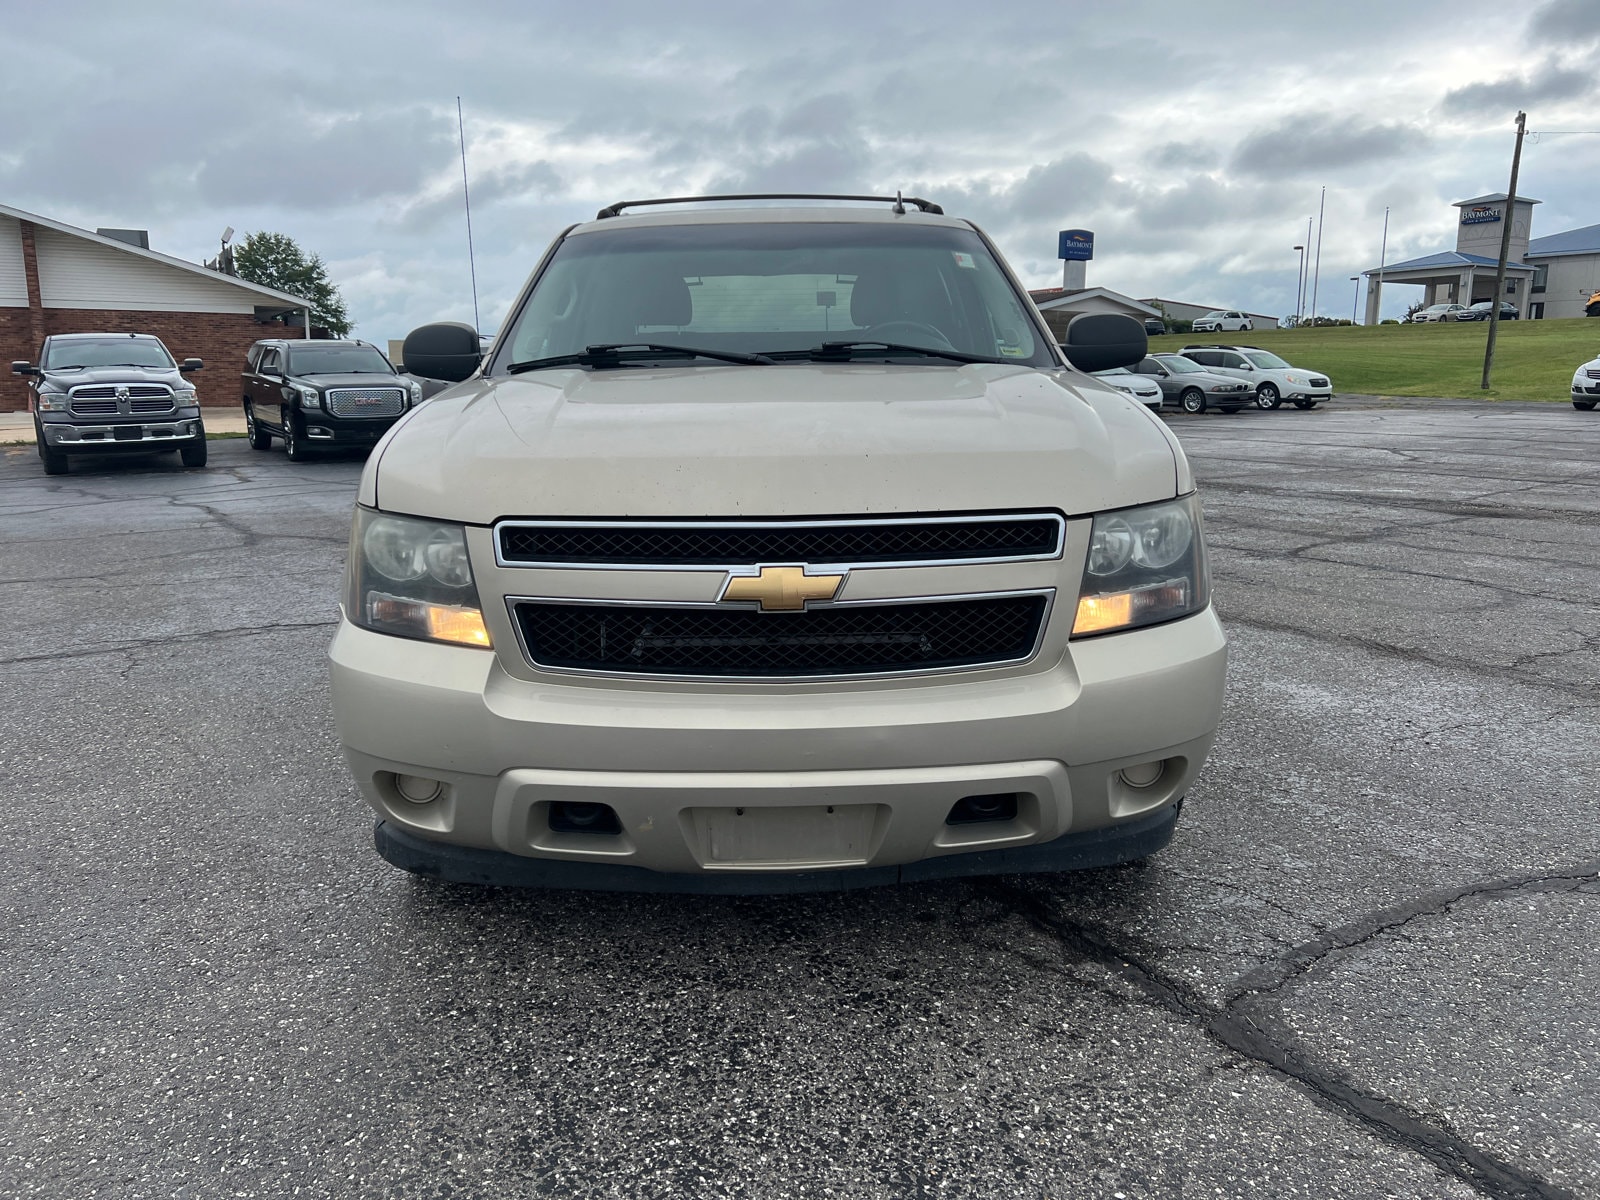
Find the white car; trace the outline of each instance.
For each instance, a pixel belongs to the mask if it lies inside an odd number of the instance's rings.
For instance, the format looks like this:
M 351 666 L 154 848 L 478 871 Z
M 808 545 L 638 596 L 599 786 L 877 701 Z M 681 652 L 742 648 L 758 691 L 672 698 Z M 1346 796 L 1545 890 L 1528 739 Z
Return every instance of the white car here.
M 1116 368 L 1092 373 L 1114 388 L 1157 413 L 1162 409 L 1163 395 L 1160 386 L 1152 380 L 1133 373 L 1124 368 Z
M 1208 332 L 1253 331 L 1253 323 L 1248 315 L 1240 311 L 1228 310 L 1229 311 L 1216 310 L 1205 314 L 1192 323 L 1192 331 L 1197 333 Z
M 1423 308 L 1411 316 L 1412 323 L 1422 323 L 1477 319 L 1467 306 L 1456 303 L 1440 303 Z
M 1577 367 L 1571 385 L 1572 404 L 1576 409 L 1593 411 L 1600 402 L 1600 355 Z
M 1256 347 L 1236 345 L 1190 345 L 1183 348 L 1182 355 L 1213 373 L 1243 380 L 1253 386 L 1256 407 L 1263 409 L 1277 409 L 1285 399 L 1293 402 L 1298 409 L 1310 409 L 1332 398 L 1331 380 L 1323 374 L 1293 366 L 1279 356 Z

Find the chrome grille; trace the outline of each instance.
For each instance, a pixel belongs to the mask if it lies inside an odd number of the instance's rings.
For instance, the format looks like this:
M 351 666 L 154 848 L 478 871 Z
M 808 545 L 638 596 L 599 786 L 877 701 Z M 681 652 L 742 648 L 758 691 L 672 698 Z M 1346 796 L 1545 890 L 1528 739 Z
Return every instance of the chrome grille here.
M 609 567 L 705 568 L 768 563 L 801 563 L 855 566 L 1034 560 L 1053 558 L 1060 554 L 1065 521 L 1058 515 L 1033 513 L 897 519 L 829 519 L 759 522 L 566 522 L 506 521 L 495 526 L 497 555 L 502 565 L 525 566 L 546 564 Z
M 325 395 L 328 412 L 336 418 L 388 418 L 397 416 L 404 411 L 406 391 L 398 388 L 343 388 L 329 390 Z
M 155 414 L 171 412 L 175 406 L 173 397 L 168 394 L 163 396 L 135 397 L 130 399 L 129 407 L 130 413 L 141 414 Z
M 1591 379 L 1600 380 L 1600 369 L 1594 368 L 1587 368 L 1586 371 L 1587 377 Z
M 535 666 L 590 673 L 717 678 L 813 678 L 967 668 L 1023 661 L 1033 655 L 1046 620 L 1048 594 L 1029 593 L 871 604 L 823 606 L 796 613 L 766 613 L 712 606 L 585 604 L 540 600 L 514 600 L 511 607 L 529 659 Z
M 86 399 L 75 394 L 70 401 L 70 410 L 72 414 L 85 416 L 92 415 L 117 415 L 119 411 L 118 404 L 115 399 Z

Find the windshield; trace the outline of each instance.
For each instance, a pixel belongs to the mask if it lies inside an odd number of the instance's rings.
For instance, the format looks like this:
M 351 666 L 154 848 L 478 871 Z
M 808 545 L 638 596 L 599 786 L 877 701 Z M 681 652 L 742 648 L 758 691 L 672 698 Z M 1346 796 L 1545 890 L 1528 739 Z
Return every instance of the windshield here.
M 999 264 L 975 231 L 944 226 L 827 221 L 693 224 L 606 229 L 565 239 L 499 341 L 493 371 L 586 351 L 587 346 L 651 346 L 743 354 L 795 354 L 839 342 L 880 342 L 1042 367 L 1058 366 Z M 647 353 L 629 356 L 656 366 L 706 366 L 709 360 L 678 354 L 655 359 Z M 951 360 L 870 350 L 865 357 L 947 366 Z
M 108 340 L 51 340 L 42 366 L 46 371 L 83 367 L 118 366 L 122 365 L 170 370 L 176 364 L 162 345 L 154 340 L 128 338 Z
M 1226 314 L 1220 310 L 1209 312 L 1203 315 L 1202 320 L 1223 319 Z
M 1245 354 L 1246 358 L 1260 368 L 1269 369 L 1290 369 L 1290 364 L 1274 354 L 1264 351 L 1252 351 Z
M 386 357 L 371 346 L 312 346 L 306 347 L 289 347 L 288 373 L 295 375 L 354 373 L 394 373 Z
M 1170 371 L 1176 374 L 1195 373 L 1204 373 L 1202 368 L 1190 360 L 1180 357 L 1165 357 L 1157 360 Z

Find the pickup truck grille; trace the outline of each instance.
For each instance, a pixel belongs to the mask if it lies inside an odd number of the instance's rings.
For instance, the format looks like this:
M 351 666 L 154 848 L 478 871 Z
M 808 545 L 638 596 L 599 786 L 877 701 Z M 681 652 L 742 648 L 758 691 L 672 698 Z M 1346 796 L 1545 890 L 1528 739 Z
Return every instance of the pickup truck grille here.
M 954 599 L 819 607 L 802 612 L 774 614 L 723 608 L 514 601 L 513 610 L 529 660 L 536 666 L 586 672 L 710 678 L 810 678 L 963 668 L 1023 661 L 1034 654 L 1050 602 L 1047 594 L 1031 593 Z
M 121 411 L 136 414 L 162 414 L 172 412 L 175 406 L 174 394 L 170 388 L 161 384 L 141 384 L 113 385 L 88 385 L 75 388 L 70 391 L 69 411 L 76 416 L 115 416 Z M 121 410 L 118 395 L 119 389 L 126 392 L 127 408 Z
M 397 388 L 346 388 L 329 390 L 325 395 L 328 412 L 337 418 L 391 418 L 399 415 L 405 408 L 405 391 Z
M 857 566 L 1050 559 L 1061 554 L 1064 519 L 1051 513 L 942 518 L 868 519 L 738 523 L 501 522 L 495 530 L 498 559 L 505 566 L 574 565 L 621 567 L 728 567 L 767 563 L 801 563 Z

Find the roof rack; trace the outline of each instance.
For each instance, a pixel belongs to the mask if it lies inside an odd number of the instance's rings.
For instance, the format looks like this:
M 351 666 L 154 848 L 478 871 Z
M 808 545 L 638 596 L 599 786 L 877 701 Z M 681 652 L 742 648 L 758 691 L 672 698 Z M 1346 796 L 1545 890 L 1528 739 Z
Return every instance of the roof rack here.
M 713 195 L 663 198 L 620 202 L 600 209 L 595 219 L 606 219 L 620 215 L 624 209 L 647 206 L 692 203 L 770 200 L 798 200 L 863 201 L 892 204 L 896 213 L 904 213 L 906 204 L 914 205 L 922 212 L 937 215 L 944 215 L 943 207 L 929 201 L 913 197 L 902 197 L 898 191 L 895 197 L 851 195 L 787 193 Z
M 1182 347 L 1183 350 L 1208 348 L 1242 350 L 1246 349 L 1255 350 L 1261 349 L 1260 347 L 1243 343 L 1191 343 Z

